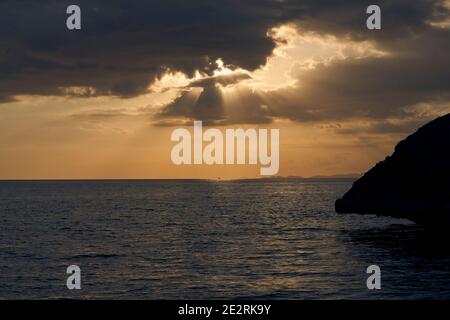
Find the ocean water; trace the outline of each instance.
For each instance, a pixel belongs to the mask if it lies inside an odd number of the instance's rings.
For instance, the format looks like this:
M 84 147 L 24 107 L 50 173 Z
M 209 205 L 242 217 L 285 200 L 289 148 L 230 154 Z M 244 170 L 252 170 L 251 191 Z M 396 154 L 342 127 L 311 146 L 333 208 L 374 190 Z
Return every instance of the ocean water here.
M 0 182 L 0 299 L 68 299 L 341 299 L 450 299 L 450 261 L 449 236 L 426 230 L 407 221 L 373 216 L 339 215 L 333 211 L 334 200 L 351 187 L 351 181 L 250 180 L 246 181 L 80 181 Z M 66 286 L 66 268 L 73 263 L 81 267 L 82 290 L 68 290 Z M 369 291 L 366 286 L 366 268 L 373 264 L 380 266 L 382 290 Z

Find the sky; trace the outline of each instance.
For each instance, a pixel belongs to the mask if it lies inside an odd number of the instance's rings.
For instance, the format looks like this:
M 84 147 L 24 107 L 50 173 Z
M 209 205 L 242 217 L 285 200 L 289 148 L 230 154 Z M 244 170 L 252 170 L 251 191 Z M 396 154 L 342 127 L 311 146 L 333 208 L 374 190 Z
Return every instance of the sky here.
M 382 11 L 382 30 L 366 29 L 366 6 L 375 3 L 358 0 L 273 0 L 107 1 L 91 0 L 61 1 L 3 0 L 0 4 L 0 179 L 95 179 L 258 178 L 260 165 L 174 165 L 169 157 L 174 143 L 169 139 L 174 129 L 182 127 L 192 129 L 193 120 L 202 120 L 206 126 L 218 128 L 276 128 L 280 130 L 280 176 L 306 176 L 363 173 L 391 153 L 397 142 L 431 120 L 450 111 L 450 1 L 426 0 L 394 0 L 376 1 Z M 82 11 L 82 29 L 75 31 L 66 29 L 66 7 L 76 3 Z

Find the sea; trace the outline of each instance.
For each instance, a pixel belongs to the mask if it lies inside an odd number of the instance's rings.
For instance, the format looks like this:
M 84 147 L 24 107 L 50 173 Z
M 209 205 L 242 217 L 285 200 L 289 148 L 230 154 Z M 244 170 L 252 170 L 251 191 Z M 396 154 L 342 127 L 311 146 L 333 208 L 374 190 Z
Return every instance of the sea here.
M 0 181 L 0 299 L 298 299 L 450 299 L 450 235 L 423 228 L 409 221 L 371 215 L 341 215 L 334 212 L 334 202 L 351 187 L 352 179 L 261 179 L 257 180 L 142 180 L 70 181 Z M 73 264 L 80 268 L 81 290 L 69 290 L 67 286 L 67 268 Z M 379 266 L 381 289 L 369 290 L 367 268 L 373 265 Z

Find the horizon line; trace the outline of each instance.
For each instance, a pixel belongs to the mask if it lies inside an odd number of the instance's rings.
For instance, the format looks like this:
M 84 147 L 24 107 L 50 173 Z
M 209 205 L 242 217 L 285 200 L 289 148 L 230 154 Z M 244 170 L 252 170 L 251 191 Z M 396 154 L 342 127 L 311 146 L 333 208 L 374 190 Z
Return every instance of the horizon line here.
M 328 176 L 322 175 L 305 177 L 301 176 L 286 176 L 264 177 L 251 177 L 229 178 L 162 178 L 42 178 L 6 179 L 0 179 L 0 182 L 41 181 L 109 181 L 225 181 L 248 180 L 265 180 L 288 179 L 301 179 L 305 180 L 320 179 L 358 179 L 362 175 L 332 175 Z

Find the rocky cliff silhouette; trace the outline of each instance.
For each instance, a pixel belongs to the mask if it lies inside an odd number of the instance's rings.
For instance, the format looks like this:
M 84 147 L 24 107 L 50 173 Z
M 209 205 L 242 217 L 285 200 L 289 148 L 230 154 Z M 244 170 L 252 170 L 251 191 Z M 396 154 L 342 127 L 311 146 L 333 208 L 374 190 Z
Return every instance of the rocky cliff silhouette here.
M 397 145 L 393 154 L 377 164 L 354 183 L 351 189 L 340 199 L 335 202 L 335 209 L 339 213 L 376 214 L 408 219 L 420 224 L 439 226 L 450 226 L 450 113 L 430 122 L 408 137 Z

